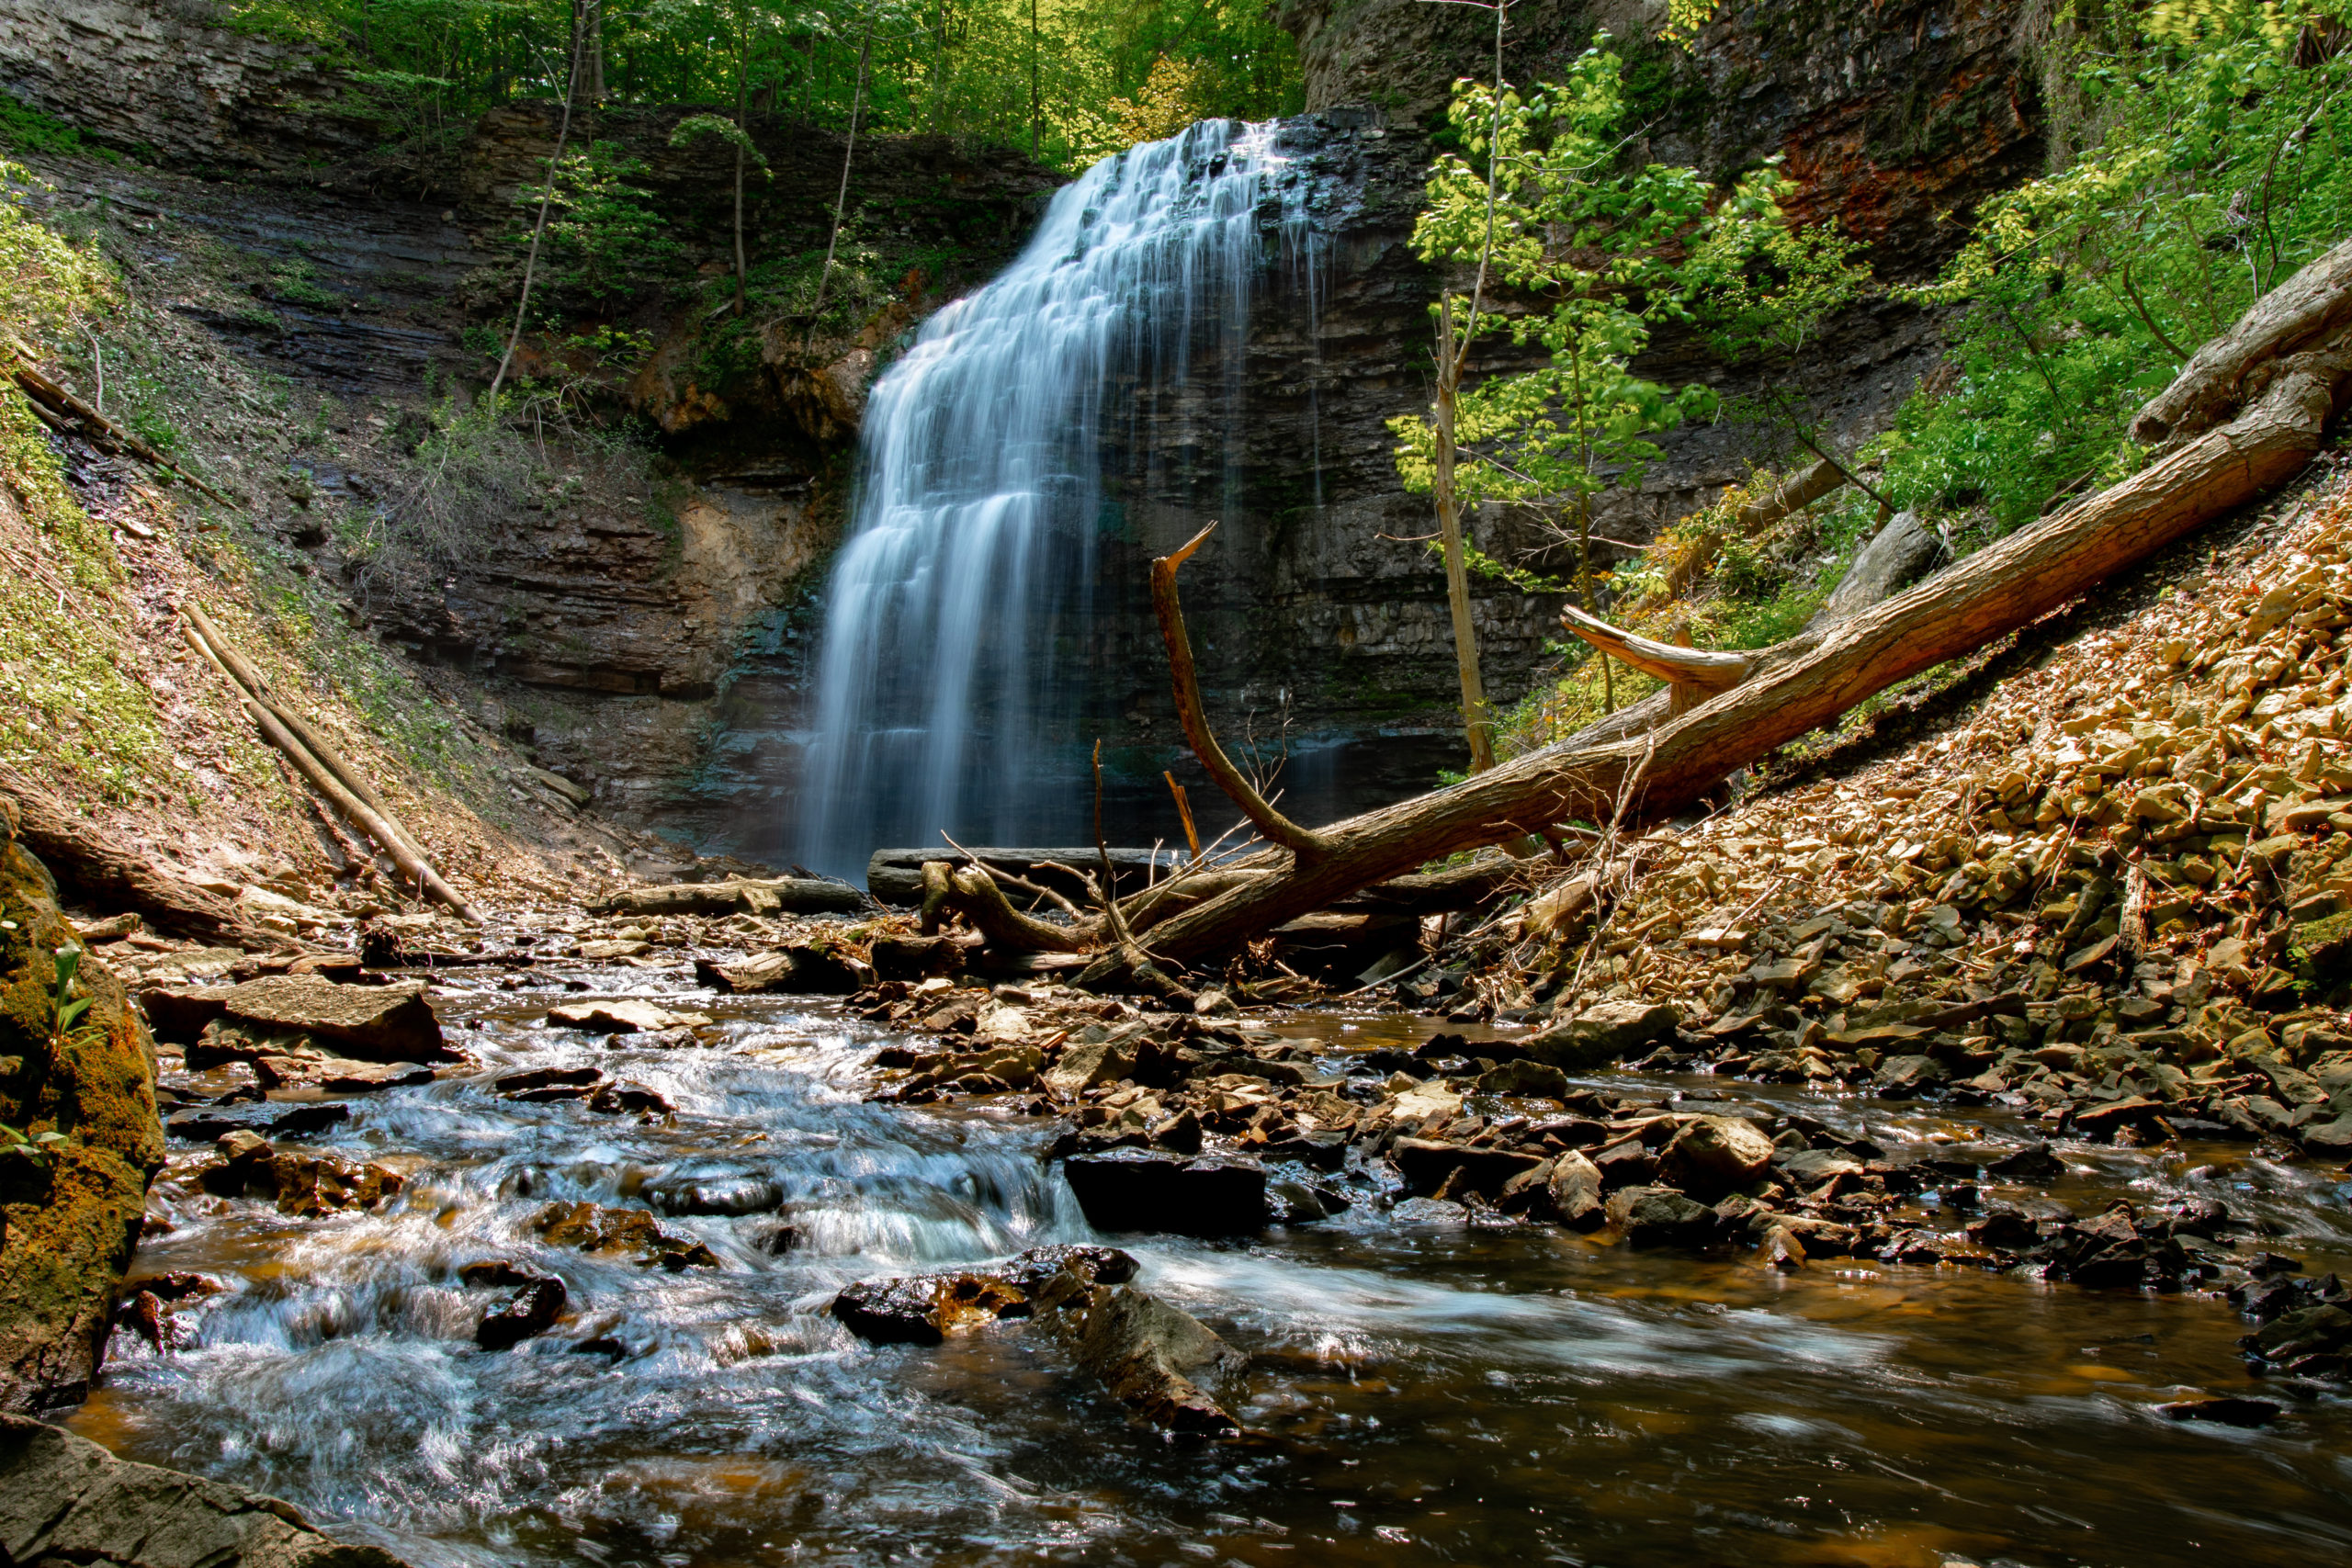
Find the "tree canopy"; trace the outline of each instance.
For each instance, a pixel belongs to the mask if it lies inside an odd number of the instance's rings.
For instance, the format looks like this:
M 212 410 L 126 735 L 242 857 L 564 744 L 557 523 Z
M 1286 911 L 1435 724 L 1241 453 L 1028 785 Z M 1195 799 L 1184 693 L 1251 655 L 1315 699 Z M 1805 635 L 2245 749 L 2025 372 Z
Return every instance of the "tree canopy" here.
M 453 140 L 484 109 L 511 99 L 559 97 L 575 18 L 594 40 L 605 101 L 735 105 L 741 67 L 753 107 L 826 126 L 846 126 L 859 95 L 860 56 L 867 56 L 859 122 L 877 132 L 931 132 L 1021 147 L 1069 170 L 1201 117 L 1261 118 L 1298 111 L 1303 96 L 1294 48 L 1261 0 L 229 0 L 234 26 L 320 47 L 381 97 L 404 139 Z

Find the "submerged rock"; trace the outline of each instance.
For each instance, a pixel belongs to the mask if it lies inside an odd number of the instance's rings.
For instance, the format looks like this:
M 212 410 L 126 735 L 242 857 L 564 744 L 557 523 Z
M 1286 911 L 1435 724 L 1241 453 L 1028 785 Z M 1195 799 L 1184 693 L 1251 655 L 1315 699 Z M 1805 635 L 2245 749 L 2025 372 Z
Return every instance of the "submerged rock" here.
M 198 1564 L 249 1568 L 404 1568 L 400 1560 L 375 1547 L 340 1544 L 313 1530 L 291 1505 L 187 1473 L 119 1460 L 97 1443 L 34 1420 L 0 1415 L 0 1557 L 12 1563 L 89 1565 L 93 1568 L 189 1568 Z
M 660 1213 L 675 1216 L 710 1216 L 731 1217 L 775 1212 L 782 1206 L 785 1196 L 782 1187 L 773 1179 L 749 1175 L 673 1179 L 653 1184 L 645 1190 L 648 1201 Z

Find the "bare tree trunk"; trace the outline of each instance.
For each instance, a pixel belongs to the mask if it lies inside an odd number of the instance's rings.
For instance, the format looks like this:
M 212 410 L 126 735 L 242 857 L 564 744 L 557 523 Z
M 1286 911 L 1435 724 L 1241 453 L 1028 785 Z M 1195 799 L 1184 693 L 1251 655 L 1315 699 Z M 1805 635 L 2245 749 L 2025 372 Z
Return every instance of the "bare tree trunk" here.
M 575 11 L 573 35 L 568 61 L 566 87 L 558 137 L 548 163 L 547 178 L 534 226 L 514 321 L 503 354 L 488 392 L 492 408 L 507 374 L 525 324 L 558 171 L 566 144 L 580 73 L 582 31 L 579 13 Z
M 747 104 L 750 41 L 750 25 L 747 17 L 739 35 L 737 126 L 733 176 L 733 233 L 736 270 L 736 315 L 744 315 L 748 310 L 747 264 L 743 232 L 744 208 L 743 188 L 744 167 L 749 138 Z
M 855 143 L 876 16 L 876 7 L 869 4 L 854 91 L 853 112 L 848 131 L 832 227 L 811 315 L 808 335 L 812 339 L 818 318 L 820 313 L 845 215 L 846 197 L 854 160 Z
M 1455 479 L 1457 390 L 1467 342 L 1454 337 L 1452 296 L 1440 297 L 1438 335 L 1439 367 L 1434 423 L 1432 491 L 1439 526 L 1464 727 L 1471 755 L 1471 773 L 1483 773 L 1494 765 L 1491 722 L 1484 693 L 1466 575 L 1466 565 Z

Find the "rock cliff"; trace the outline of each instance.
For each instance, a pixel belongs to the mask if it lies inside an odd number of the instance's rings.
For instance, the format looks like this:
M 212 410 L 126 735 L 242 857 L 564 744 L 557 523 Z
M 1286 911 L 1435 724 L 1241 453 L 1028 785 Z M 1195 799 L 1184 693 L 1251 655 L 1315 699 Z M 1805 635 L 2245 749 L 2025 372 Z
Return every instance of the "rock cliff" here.
M 845 337 L 774 322 L 731 358 L 709 352 L 700 280 L 724 273 L 729 214 L 723 159 L 666 141 L 684 109 L 616 106 L 589 115 L 582 138 L 619 144 L 683 249 L 682 284 L 622 313 L 656 347 L 619 395 L 661 433 L 658 474 L 518 501 L 449 570 L 355 578 L 364 613 L 387 637 L 482 682 L 481 711 L 625 820 L 658 824 L 708 847 L 775 854 L 788 840 L 822 570 L 842 526 L 865 390 L 924 310 L 986 275 L 1021 242 L 1052 179 L 1022 159 L 917 137 L 863 141 L 851 199 L 860 233 L 889 249 L 932 256 Z M 1482 60 L 1486 14 L 1407 0 L 1288 0 L 1314 108 L 1282 133 L 1321 234 L 1317 249 L 1279 257 L 1256 299 L 1249 358 L 1238 388 L 1126 387 L 1091 614 L 1055 638 L 1088 673 L 1066 702 L 1066 741 L 1109 740 L 1118 837 L 1175 837 L 1159 771 L 1183 761 L 1144 592 L 1146 561 L 1215 516 L 1225 527 L 1185 583 L 1212 707 L 1230 730 L 1288 730 L 1290 801 L 1308 818 L 1359 808 L 1423 786 L 1456 756 L 1447 621 L 1422 502 L 1397 486 L 1385 421 L 1425 403 L 1430 278 L 1408 244 L 1434 124 L 1453 79 Z M 173 307 L 304 382 L 413 406 L 430 377 L 480 372 L 458 335 L 512 296 L 514 208 L 552 141 L 551 107 L 516 103 L 486 115 L 454 158 L 424 170 L 371 152 L 366 107 L 275 46 L 204 26 L 200 6 L 0 1 L 0 85 L 152 162 L 137 166 L 74 165 L 80 200 L 173 223 L 119 236 L 160 265 L 192 228 L 252 264 L 254 301 L 189 292 Z M 2022 0 L 1895 0 L 1878 7 L 1726 6 L 1687 52 L 1658 44 L 1645 0 L 1527 0 L 1512 12 L 1509 68 L 1524 81 L 1553 73 L 1604 27 L 1622 41 L 1655 158 L 1691 161 L 1721 178 L 1777 152 L 1807 185 L 1807 207 L 1869 240 L 1882 277 L 1919 276 L 1958 235 L 1942 215 L 2031 170 L 2041 156 L 2030 6 Z M 1849 439 L 1878 430 L 1939 351 L 1931 321 L 1882 300 L 1856 310 L 1820 341 L 1807 376 L 1817 413 Z M 754 189 L 747 223 L 761 255 L 822 248 L 842 145 L 835 134 L 766 119 L 752 127 L 775 175 Z M 1603 498 L 1602 533 L 1635 543 L 1769 457 L 1753 433 L 1727 424 L 1679 431 L 1638 491 Z M 1507 703 L 1540 678 L 1556 606 L 1498 584 L 1480 584 L 1476 605 L 1491 693 Z M 1638 368 L 1738 392 L 1739 377 L 1668 333 Z M 275 526 L 329 573 L 356 570 L 295 501 L 265 495 Z M 382 475 L 315 463 L 299 483 L 364 507 L 385 505 Z M 1474 523 L 1490 554 L 1522 554 L 1542 543 L 1523 522 L 1496 514 Z M 309 288 L 269 283 L 292 267 Z

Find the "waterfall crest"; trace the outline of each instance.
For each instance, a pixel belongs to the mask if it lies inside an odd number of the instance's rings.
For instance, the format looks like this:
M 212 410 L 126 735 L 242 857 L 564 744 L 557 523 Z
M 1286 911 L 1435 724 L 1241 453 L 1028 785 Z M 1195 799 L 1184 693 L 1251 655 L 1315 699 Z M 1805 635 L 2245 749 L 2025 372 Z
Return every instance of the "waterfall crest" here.
M 879 378 L 868 401 L 851 528 L 829 581 L 797 838 L 805 864 L 855 878 L 874 847 L 935 843 L 943 829 L 963 842 L 1047 842 L 1077 832 L 1087 819 L 1082 790 L 1039 785 L 1077 777 L 1069 753 L 1085 743 L 1086 621 L 1092 606 L 1098 535 L 1108 525 L 1102 452 L 1110 426 L 1132 415 L 1130 389 L 1165 389 L 1222 377 L 1232 395 L 1212 400 L 1222 424 L 1236 423 L 1252 286 L 1272 246 L 1294 247 L 1305 232 L 1297 182 L 1279 180 L 1272 126 L 1208 121 L 1106 160 L 1057 194 L 1035 237 L 1000 277 L 930 318 L 907 354 Z

